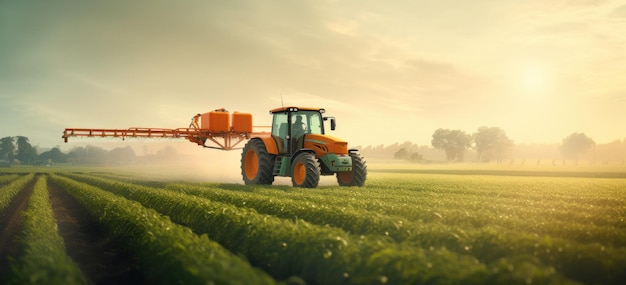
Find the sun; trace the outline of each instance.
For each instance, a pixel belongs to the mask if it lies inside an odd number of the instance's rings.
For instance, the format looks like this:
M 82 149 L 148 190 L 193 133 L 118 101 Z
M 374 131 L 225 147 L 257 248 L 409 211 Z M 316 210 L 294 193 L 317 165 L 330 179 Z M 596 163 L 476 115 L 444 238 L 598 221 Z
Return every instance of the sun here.
M 526 94 L 531 95 L 538 95 L 545 92 L 548 87 L 548 75 L 545 69 L 539 66 L 528 66 L 521 69 L 520 79 L 519 77 L 521 87 Z

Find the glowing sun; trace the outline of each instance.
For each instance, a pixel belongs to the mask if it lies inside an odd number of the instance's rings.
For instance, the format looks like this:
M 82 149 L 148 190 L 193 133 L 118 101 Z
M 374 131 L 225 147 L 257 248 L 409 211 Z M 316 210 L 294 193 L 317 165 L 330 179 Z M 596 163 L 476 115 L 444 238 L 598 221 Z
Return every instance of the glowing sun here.
M 548 75 L 545 69 L 538 66 L 531 66 L 523 69 L 520 76 L 520 84 L 523 89 L 527 92 L 535 95 L 542 92 L 546 91 L 548 83 Z

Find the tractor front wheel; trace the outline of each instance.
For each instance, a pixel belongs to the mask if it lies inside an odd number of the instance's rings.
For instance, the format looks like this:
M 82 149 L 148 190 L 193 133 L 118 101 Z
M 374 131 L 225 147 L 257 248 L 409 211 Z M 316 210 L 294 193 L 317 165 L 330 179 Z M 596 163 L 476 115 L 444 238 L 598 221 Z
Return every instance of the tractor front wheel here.
M 317 187 L 320 179 L 320 166 L 318 161 L 314 154 L 306 152 L 297 155 L 292 164 L 292 183 L 294 187 L 313 188 Z
M 365 182 L 367 174 L 367 167 L 365 161 L 363 157 L 356 153 L 351 153 L 350 156 L 352 160 L 352 171 L 348 172 L 337 172 L 336 175 L 339 186 L 355 186 L 362 187 Z
M 259 184 L 271 185 L 274 181 L 273 170 L 274 155 L 268 153 L 263 141 L 256 139 L 251 139 L 245 146 L 242 152 L 241 165 L 241 171 L 244 182 L 246 185 Z

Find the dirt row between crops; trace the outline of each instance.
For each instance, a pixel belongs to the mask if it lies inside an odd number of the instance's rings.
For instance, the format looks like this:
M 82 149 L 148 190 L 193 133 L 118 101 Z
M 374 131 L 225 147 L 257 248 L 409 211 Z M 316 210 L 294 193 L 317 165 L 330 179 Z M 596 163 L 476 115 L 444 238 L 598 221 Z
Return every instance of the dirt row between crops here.
M 105 229 L 87 211 L 79 202 L 65 191 L 53 184 L 49 184 L 48 188 L 54 215 L 57 221 L 59 233 L 64 240 L 67 254 L 76 262 L 92 284 L 147 284 L 142 272 L 140 271 L 136 256 L 125 248 L 120 242 L 110 238 Z M 3 228 L 0 234 L 0 276 L 7 276 L 10 271 L 10 265 L 9 260 L 18 257 L 21 253 L 19 241 L 19 236 L 23 223 L 23 217 L 21 213 L 27 209 L 29 198 L 33 192 L 34 180 L 13 199 L 5 211 L 0 214 L 0 224 Z
M 35 180 L 34 179 L 21 190 L 4 211 L 5 212 L 0 213 L 0 226 L 2 226 L 2 230 L 0 233 L 0 276 L 6 276 L 10 269 L 9 266 L 9 257 L 15 257 L 18 253 L 18 247 L 16 244 L 16 239 L 18 234 L 22 227 L 23 221 L 23 216 L 21 213 L 27 209 L 29 197 L 31 196 Z
M 59 233 L 64 239 L 67 254 L 77 263 L 93 284 L 145 284 L 145 279 L 139 268 L 136 256 L 124 248 L 120 242 L 111 238 L 103 227 L 99 224 L 97 219 L 90 215 L 84 207 L 74 198 L 54 184 L 49 184 L 48 188 L 54 215 L 58 225 Z

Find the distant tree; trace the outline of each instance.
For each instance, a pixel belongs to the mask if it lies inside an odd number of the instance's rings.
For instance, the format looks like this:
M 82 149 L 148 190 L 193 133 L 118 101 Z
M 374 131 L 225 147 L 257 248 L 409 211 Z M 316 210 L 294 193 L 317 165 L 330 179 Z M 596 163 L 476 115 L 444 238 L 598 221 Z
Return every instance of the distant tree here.
M 577 161 L 579 156 L 579 155 L 583 154 L 593 147 L 596 143 L 592 139 L 588 137 L 583 133 L 573 133 L 565 138 L 561 147 L 562 155 L 567 159 L 571 159 Z
M 69 152 L 67 156 L 68 162 L 75 164 L 105 164 L 107 161 L 108 151 L 99 147 L 88 145 L 85 147 L 78 147 L 74 148 Z
M 38 158 L 36 149 L 30 144 L 28 137 L 18 136 L 16 140 L 17 150 L 15 157 L 17 159 L 24 164 L 36 164 Z
M 620 161 L 626 157 L 626 149 L 624 144 L 620 139 L 604 144 L 596 144 L 594 151 L 594 159 L 599 159 L 603 164 L 607 164 L 611 161 Z
M 5 160 L 9 165 L 12 164 L 15 152 L 14 138 L 9 136 L 8 136 L 1 139 L 0 140 L 0 160 Z
M 464 156 L 465 152 L 471 145 L 472 140 L 472 136 L 467 134 L 460 130 L 455 130 L 441 129 L 441 128 L 436 130 L 432 137 L 431 143 L 434 148 L 441 149 L 445 151 L 446 155 L 448 161 L 463 161 Z
M 403 147 L 394 153 L 394 159 L 399 160 L 418 161 L 422 160 L 423 158 L 424 157 L 417 152 L 414 152 L 410 151 Z
M 117 163 L 122 163 L 122 164 L 131 162 L 132 161 L 136 158 L 136 155 L 133 149 L 129 146 L 122 148 L 116 148 L 109 151 L 109 156 L 110 162 Z
M 513 145 L 513 141 L 508 138 L 504 130 L 497 127 L 480 127 L 474 135 L 474 140 L 478 157 L 478 159 L 485 161 L 490 161 L 495 159 L 499 164 L 508 156 Z
M 420 154 L 416 152 L 415 152 L 411 153 L 411 154 L 408 159 L 411 161 L 418 161 L 423 160 L 423 156 Z
M 399 160 L 403 159 L 407 159 L 409 156 L 410 155 L 406 148 L 402 148 L 400 149 L 394 153 L 394 159 Z
M 156 158 L 159 160 L 166 160 L 164 161 L 171 160 L 175 160 L 179 158 L 179 156 L 177 150 L 173 147 L 169 145 L 167 145 L 156 153 Z
M 67 162 L 67 155 L 61 151 L 58 147 L 56 147 L 48 151 L 44 152 L 39 155 L 39 161 L 43 163 L 63 163 Z

